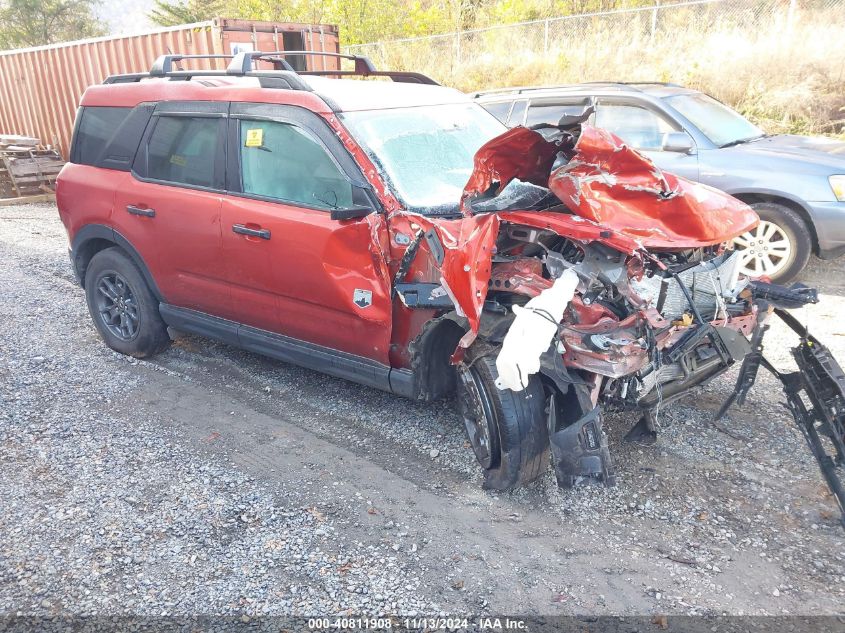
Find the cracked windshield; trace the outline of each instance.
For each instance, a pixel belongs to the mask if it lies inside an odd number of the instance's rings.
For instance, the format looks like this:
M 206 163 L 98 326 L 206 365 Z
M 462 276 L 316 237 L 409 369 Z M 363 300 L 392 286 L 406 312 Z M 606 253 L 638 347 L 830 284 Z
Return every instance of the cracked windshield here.
M 446 105 L 352 112 L 343 115 L 344 122 L 362 144 L 369 157 L 390 182 L 405 206 L 410 210 L 432 214 L 447 214 L 457 212 L 461 194 L 472 171 L 474 154 L 486 141 L 505 131 L 505 127 L 485 111 L 475 104 L 452 104 Z

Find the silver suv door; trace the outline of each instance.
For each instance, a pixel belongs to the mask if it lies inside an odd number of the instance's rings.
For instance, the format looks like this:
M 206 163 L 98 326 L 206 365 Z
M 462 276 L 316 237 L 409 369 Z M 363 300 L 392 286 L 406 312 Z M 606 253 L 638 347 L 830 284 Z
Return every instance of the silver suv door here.
M 658 167 L 672 173 L 697 181 L 699 177 L 699 164 L 694 142 L 690 137 L 691 150 L 687 151 L 670 151 L 663 148 L 667 133 L 682 132 L 681 127 L 674 121 L 653 109 L 630 101 L 611 98 L 599 98 L 597 105 L 597 111 L 594 119 L 596 127 L 606 129 L 623 139 L 629 146 L 650 157 Z

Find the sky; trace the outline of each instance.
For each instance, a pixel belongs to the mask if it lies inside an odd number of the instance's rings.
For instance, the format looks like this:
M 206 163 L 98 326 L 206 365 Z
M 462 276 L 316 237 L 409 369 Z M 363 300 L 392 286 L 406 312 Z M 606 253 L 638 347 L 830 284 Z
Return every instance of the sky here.
M 111 34 L 131 33 L 155 28 L 154 24 L 146 17 L 153 6 L 153 0 L 103 0 L 96 10 L 97 15 L 107 24 Z

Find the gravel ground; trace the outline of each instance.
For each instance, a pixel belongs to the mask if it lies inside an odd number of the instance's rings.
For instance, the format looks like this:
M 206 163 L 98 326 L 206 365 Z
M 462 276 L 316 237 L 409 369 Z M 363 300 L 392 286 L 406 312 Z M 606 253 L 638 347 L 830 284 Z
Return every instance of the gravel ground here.
M 486 493 L 450 401 L 422 405 L 190 336 L 150 361 L 128 359 L 104 347 L 89 320 L 82 290 L 72 283 L 64 231 L 51 204 L 0 208 L 0 571 L 0 613 L 51 614 L 263 614 L 316 615 L 341 613 L 730 614 L 842 614 L 845 595 L 845 539 L 818 470 L 782 405 L 779 385 L 764 375 L 744 407 L 716 425 L 709 418 L 732 389 L 735 371 L 663 411 L 658 445 L 644 448 L 620 442 L 633 420 L 616 414 L 606 419 L 620 485 L 559 491 L 550 472 L 534 486 L 505 496 Z M 843 262 L 815 262 L 805 276 L 825 291 L 824 302 L 805 312 L 813 331 L 845 360 Z M 789 334 L 779 326 L 768 336 L 769 357 L 788 367 Z

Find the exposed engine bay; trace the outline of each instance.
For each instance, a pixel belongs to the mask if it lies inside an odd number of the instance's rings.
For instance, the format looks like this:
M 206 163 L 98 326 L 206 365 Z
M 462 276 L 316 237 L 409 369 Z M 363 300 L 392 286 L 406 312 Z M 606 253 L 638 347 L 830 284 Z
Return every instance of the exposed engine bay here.
M 541 129 L 515 128 L 485 144 L 475 156 L 475 170 L 463 194 L 461 220 L 437 220 L 416 216 L 411 226 L 417 233 L 395 278 L 394 289 L 407 307 L 452 307 L 469 326 L 451 360 L 469 368 L 482 357 L 495 357 L 498 390 L 530 391 L 534 375 L 542 379 L 548 443 L 559 485 L 567 487 L 588 479 L 612 485 L 615 477 L 602 423 L 602 411 L 610 408 L 637 412 L 627 440 L 655 442 L 660 408 L 739 363 L 743 364 L 736 392 L 719 415 L 735 400 L 742 403 L 761 364 L 783 381 L 789 409 L 808 441 L 845 516 L 845 495 L 842 484 L 845 455 L 845 378 L 835 359 L 784 310 L 819 301 L 815 290 L 798 285 L 788 288 L 741 276 L 740 255 L 725 245 L 759 221 L 751 208 L 724 193 L 663 172 L 612 134 L 583 125 L 590 111 Z M 802 338 L 794 354 L 801 370 L 797 375 L 780 373 L 762 358 L 762 340 L 771 314 L 781 316 Z M 418 250 L 428 252 L 440 274 L 440 283 L 406 283 L 405 276 Z M 531 183 L 514 198 L 512 182 Z M 488 405 L 480 401 L 472 415 L 483 416 Z

